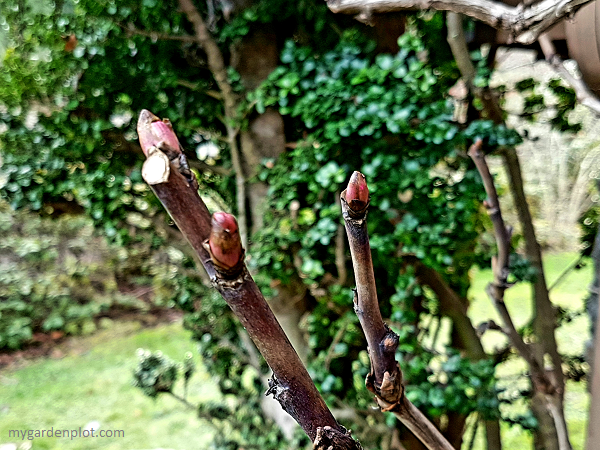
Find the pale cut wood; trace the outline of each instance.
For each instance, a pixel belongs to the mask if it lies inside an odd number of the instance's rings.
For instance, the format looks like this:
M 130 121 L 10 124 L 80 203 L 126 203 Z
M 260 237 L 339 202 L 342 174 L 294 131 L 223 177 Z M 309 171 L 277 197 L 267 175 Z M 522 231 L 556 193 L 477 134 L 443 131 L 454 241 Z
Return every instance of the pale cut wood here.
M 592 0 L 544 0 L 528 5 L 520 4 L 515 7 L 491 0 L 328 0 L 328 7 L 335 13 L 358 14 L 360 19 L 368 20 L 370 15 L 376 13 L 384 13 L 411 10 L 428 10 L 449 11 L 466 15 L 496 28 L 508 31 L 513 41 L 523 44 L 533 44 L 541 34 L 560 21 L 573 14 L 580 8 Z

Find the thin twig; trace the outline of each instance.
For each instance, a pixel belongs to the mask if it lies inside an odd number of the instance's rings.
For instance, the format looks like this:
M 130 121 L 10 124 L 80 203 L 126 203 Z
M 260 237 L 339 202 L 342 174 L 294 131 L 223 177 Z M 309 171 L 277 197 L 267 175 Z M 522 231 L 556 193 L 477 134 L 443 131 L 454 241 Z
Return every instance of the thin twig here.
M 436 316 L 437 320 L 437 325 L 434 333 L 432 339 L 431 347 L 432 351 L 436 350 L 437 339 L 438 340 L 442 326 L 442 323 L 441 316 Z
M 223 176 L 228 176 L 231 174 L 231 170 L 222 166 L 210 165 L 202 161 L 196 160 L 190 160 L 189 163 L 190 167 L 194 168 L 200 171 L 204 172 L 204 171 Z
M 191 35 L 176 35 L 164 33 L 153 31 L 148 31 L 139 29 L 134 26 L 133 23 L 128 23 L 126 26 L 122 24 L 117 22 L 117 25 L 126 31 L 130 35 L 137 35 L 150 38 L 154 41 L 161 40 L 168 40 L 186 42 L 195 42 L 196 38 Z
M 185 399 L 185 398 L 178 395 L 172 392 L 168 392 L 170 395 L 179 401 L 183 404 L 188 408 L 192 410 L 195 410 L 197 407 Z
M 507 333 L 512 344 L 529 365 L 533 382 L 544 392 L 553 392 L 554 388 L 547 376 L 544 369 L 540 365 L 528 346 L 523 340 L 516 328 L 504 301 L 504 293 L 508 287 L 507 280 L 509 272 L 510 234 L 503 220 L 497 193 L 491 173 L 481 149 L 482 141 L 478 140 L 469 150 L 468 154 L 474 162 L 483 182 L 488 198 L 485 205 L 493 225 L 498 250 L 498 254 L 493 265 L 494 281 L 487 286 L 486 291 L 504 323 L 504 329 Z
M 342 322 L 331 343 L 325 358 L 324 365 L 324 370 L 329 372 L 329 367 L 333 358 L 335 355 L 335 348 L 339 343 L 343 337 L 350 322 L 349 318 L 347 316 Z
M 477 433 L 479 426 L 479 413 L 475 411 L 474 415 L 474 419 L 473 428 L 472 434 L 469 440 L 467 450 L 472 450 L 474 447 L 474 445 Z
M 557 278 L 552 282 L 548 288 L 549 292 L 563 281 L 570 272 L 579 267 L 584 257 L 583 255 L 579 255 L 579 257 L 575 260 L 567 267 L 563 270 Z
M 546 60 L 561 77 L 564 81 L 572 87 L 575 92 L 578 102 L 587 107 L 592 111 L 595 116 L 600 116 L 600 100 L 589 88 L 580 75 L 576 76 L 569 71 L 565 65 L 563 60 L 557 53 L 554 45 L 548 35 L 544 33 L 539 37 L 538 41 Z

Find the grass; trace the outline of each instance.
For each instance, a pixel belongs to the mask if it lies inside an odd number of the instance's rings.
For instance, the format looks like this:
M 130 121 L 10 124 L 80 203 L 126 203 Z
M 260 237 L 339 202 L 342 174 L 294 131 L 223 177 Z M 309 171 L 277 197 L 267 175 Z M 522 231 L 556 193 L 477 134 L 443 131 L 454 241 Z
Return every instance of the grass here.
M 209 424 L 198 419 L 194 413 L 169 396 L 160 396 L 155 400 L 145 397 L 140 390 L 131 385 L 132 371 L 136 362 L 135 352 L 139 347 L 162 351 L 175 360 L 182 360 L 186 351 L 193 350 L 193 345 L 180 323 L 142 330 L 136 322 L 114 323 L 110 328 L 89 337 L 72 339 L 67 346 L 59 347 L 58 351 L 64 353 L 62 358 L 37 360 L 19 368 L 0 372 L 0 443 L 23 443 L 9 436 L 9 429 L 72 429 L 85 428 L 91 421 L 98 421 L 102 430 L 124 430 L 124 437 L 110 438 L 34 438 L 32 444 L 35 449 L 77 450 L 106 449 L 190 448 L 190 442 L 194 442 L 194 448 L 206 448 L 211 439 L 212 429 Z M 198 370 L 190 385 L 188 398 L 191 402 L 214 398 L 216 390 L 209 376 L 199 363 Z
M 568 381 L 565 398 L 565 411 L 571 440 L 574 450 L 584 449 L 585 443 L 589 398 L 585 384 Z M 588 286 L 592 279 L 592 266 L 591 262 L 582 269 L 570 272 L 550 293 L 552 302 L 556 305 L 574 311 L 583 311 Z M 473 282 L 470 292 L 471 303 L 469 314 L 475 325 L 490 319 L 501 322 L 491 302 L 484 291 L 487 283 L 492 280 L 491 270 L 473 271 Z M 589 320 L 587 314 L 582 314 L 557 330 L 557 341 L 561 354 L 581 354 L 590 335 Z M 530 285 L 519 284 L 507 290 L 505 300 L 517 327 L 527 324 L 531 319 L 532 308 Z M 578 256 L 573 253 L 562 253 L 544 255 L 544 266 L 548 285 L 552 284 L 558 277 Z M 528 383 L 521 375 L 526 367 L 521 360 L 515 360 L 504 364 L 498 368 L 497 373 L 505 386 L 515 388 L 518 382 L 522 387 Z M 518 427 L 510 427 L 503 425 L 502 433 L 504 448 L 515 449 L 524 449 L 531 448 L 531 436 Z M 483 344 L 487 351 L 503 346 L 507 339 L 498 332 L 492 331 L 486 333 L 483 338 Z M 523 404 L 505 406 L 504 413 L 515 414 L 522 411 L 527 407 Z M 476 448 L 483 449 L 483 436 L 481 431 Z
M 34 449 L 62 450 L 91 449 L 202 449 L 208 447 L 213 431 L 209 423 L 202 421 L 171 397 L 163 396 L 155 400 L 145 397 L 138 389 L 131 386 L 131 375 L 135 362 L 135 351 L 140 347 L 162 351 L 175 360 L 181 360 L 186 351 L 195 350 L 187 334 L 178 323 L 143 330 L 137 323 L 118 323 L 92 336 L 75 338 L 58 348 L 54 358 L 40 359 L 0 373 L 0 443 L 23 443 L 7 436 L 9 429 L 71 429 L 85 426 L 93 421 L 99 422 L 101 429 L 125 430 L 125 438 L 34 438 Z M 574 450 L 583 450 L 587 418 L 588 398 L 584 383 L 568 382 L 565 402 L 567 418 Z M 592 272 L 591 265 L 582 270 L 573 272 L 550 294 L 554 303 L 573 310 L 581 310 Z M 491 277 L 490 270 L 473 272 L 470 315 L 475 324 L 498 318 L 484 290 Z M 588 316 L 582 315 L 559 330 L 557 334 L 560 350 L 567 353 L 580 353 L 589 335 Z M 518 285 L 507 292 L 506 302 L 518 326 L 527 323 L 531 316 L 530 291 L 527 285 Z M 214 399 L 218 392 L 209 376 L 198 363 L 198 371 L 190 385 L 189 400 L 193 403 Z M 531 436 L 518 427 L 502 426 L 504 448 L 517 450 L 531 448 Z M 545 256 L 548 282 L 552 282 L 575 258 L 574 253 Z M 498 374 L 505 384 L 513 384 L 518 377 L 523 384 L 523 363 L 515 360 L 499 367 Z M 504 337 L 495 331 L 484 335 L 484 345 L 488 350 L 503 344 Z M 506 412 L 513 414 L 527 407 L 524 403 L 509 406 Z M 476 439 L 476 449 L 484 449 L 482 429 Z

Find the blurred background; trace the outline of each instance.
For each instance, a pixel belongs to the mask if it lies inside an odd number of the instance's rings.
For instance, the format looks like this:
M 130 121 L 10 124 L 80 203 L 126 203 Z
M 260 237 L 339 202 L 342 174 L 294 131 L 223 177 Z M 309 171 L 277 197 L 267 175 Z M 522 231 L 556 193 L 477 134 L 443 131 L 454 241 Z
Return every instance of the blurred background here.
M 142 154 L 135 129 L 139 111 L 144 108 L 172 122 L 209 210 L 236 213 L 247 248 L 247 264 L 336 417 L 369 449 L 410 450 L 423 448 L 393 416 L 376 410 L 363 381 L 370 367 L 364 338 L 352 306 L 353 274 L 338 199 L 354 169 L 366 174 L 371 195 L 369 230 L 383 317 L 400 337 L 398 354 L 409 399 L 432 419 L 457 449 L 554 449 L 542 438 L 527 364 L 493 323 L 502 324 L 486 291 L 496 246 L 481 178 L 465 151 L 477 139 L 483 139 L 506 223 L 514 227 L 507 306 L 525 343 L 548 345 L 538 325 L 550 322 L 565 378 L 564 409 L 571 447 L 584 450 L 590 400 L 591 325 L 597 313 L 597 288 L 592 288 L 599 209 L 597 183 L 600 178 L 598 110 L 582 105 L 573 78 L 596 90 L 600 61 L 594 39 L 596 2 L 544 35 L 561 58 L 561 71 L 546 61 L 541 44 L 514 45 L 506 35 L 464 17 L 460 29 L 472 75 L 465 74 L 448 42 L 449 24 L 446 13 L 427 11 L 372 15 L 365 23 L 330 11 L 323 1 L 166 0 L 3 0 L 0 6 L 0 449 L 311 449 L 310 442 L 278 406 L 264 397 L 269 369 L 196 262 L 194 254 L 141 177 Z M 16 439 L 9 431 L 52 429 L 123 430 L 124 437 Z M 556 318 L 537 311 L 533 298 L 543 291 L 551 298 Z M 449 310 L 447 298 L 458 299 L 467 313 Z M 200 25 L 183 12 L 188 4 L 201 15 Z M 491 439 L 496 426 L 502 441 Z

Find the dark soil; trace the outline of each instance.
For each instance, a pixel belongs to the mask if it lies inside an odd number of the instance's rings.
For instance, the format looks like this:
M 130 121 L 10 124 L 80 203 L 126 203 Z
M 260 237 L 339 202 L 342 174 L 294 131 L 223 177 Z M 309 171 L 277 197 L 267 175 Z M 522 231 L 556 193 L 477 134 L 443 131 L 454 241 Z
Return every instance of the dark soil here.
M 0 350 L 0 370 L 7 367 L 26 360 L 30 360 L 42 357 L 60 357 L 62 352 L 56 347 L 66 342 L 73 336 L 66 336 L 64 332 L 60 331 L 53 331 L 48 333 L 34 333 L 30 342 L 23 348 L 16 350 Z M 108 318 L 115 321 L 137 321 L 144 327 L 150 328 L 161 324 L 175 322 L 181 319 L 183 312 L 179 310 L 163 308 L 154 308 L 149 311 L 142 312 L 130 309 L 115 307 L 103 313 L 94 319 L 97 325 L 102 318 Z

